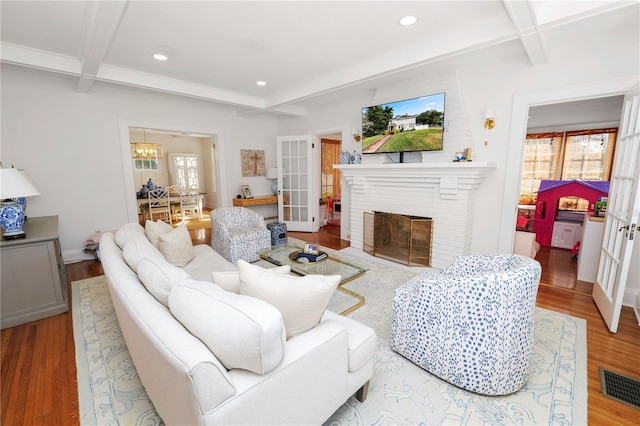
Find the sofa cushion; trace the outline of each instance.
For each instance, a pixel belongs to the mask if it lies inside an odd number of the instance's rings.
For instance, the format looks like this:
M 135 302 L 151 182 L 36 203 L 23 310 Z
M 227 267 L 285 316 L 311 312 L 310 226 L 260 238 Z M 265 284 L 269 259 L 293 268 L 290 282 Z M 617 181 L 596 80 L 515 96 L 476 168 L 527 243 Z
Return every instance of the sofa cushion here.
M 167 261 L 175 266 L 182 267 L 192 260 L 195 256 L 190 235 L 186 225 L 182 224 L 168 232 L 159 235 L 158 248 Z
M 225 290 L 238 294 L 240 285 L 239 271 L 213 271 L 212 276 L 213 282 Z M 284 265 L 267 269 L 262 267 L 271 273 L 278 275 L 286 275 L 290 273 L 291 269 L 290 265 Z M 255 265 L 253 266 L 260 267 Z
M 145 236 L 145 230 L 140 224 L 132 222 L 126 224 L 117 231 L 114 236 L 116 243 L 120 249 L 124 249 L 126 242 L 133 237 L 138 236 Z
M 182 268 L 195 280 L 200 281 L 207 281 L 212 282 L 212 271 L 237 271 L 237 267 L 232 263 L 228 261 L 207 244 L 198 244 L 192 247 L 196 256 L 186 265 Z
M 174 229 L 171 225 L 164 222 L 160 220 L 155 221 L 147 220 L 144 227 L 145 234 L 154 247 L 158 247 L 158 244 L 160 235 L 170 232 Z
M 237 263 L 240 280 L 240 294 L 251 296 L 264 300 L 278 308 L 284 320 L 288 339 L 312 328 L 319 323 L 329 301 L 342 278 L 338 275 L 310 275 L 299 277 L 288 275 L 277 275 L 255 265 L 250 264 L 240 259 Z
M 169 297 L 169 306 L 172 313 L 192 334 L 204 342 L 227 369 L 243 369 L 259 374 L 267 373 L 280 364 L 284 356 L 285 330 L 281 314 L 277 309 L 262 300 L 225 291 L 211 283 L 192 280 L 186 280 L 173 288 Z
M 171 290 L 175 285 L 185 280 L 190 279 L 189 274 L 177 267 L 160 258 L 142 258 L 138 263 L 137 271 L 139 279 L 147 289 L 159 302 L 168 307 L 168 297 Z
M 137 272 L 137 268 L 139 261 L 143 258 L 164 259 L 158 249 L 151 244 L 145 235 L 139 235 L 129 239 L 125 244 L 123 250 L 122 255 L 125 261 L 133 271 Z

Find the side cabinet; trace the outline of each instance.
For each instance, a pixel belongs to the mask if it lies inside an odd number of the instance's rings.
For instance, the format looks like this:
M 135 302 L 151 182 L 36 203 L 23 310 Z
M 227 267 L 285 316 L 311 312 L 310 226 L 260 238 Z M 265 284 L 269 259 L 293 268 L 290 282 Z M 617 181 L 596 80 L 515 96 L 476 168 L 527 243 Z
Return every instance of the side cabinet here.
M 576 242 L 581 241 L 582 235 L 582 225 L 578 223 L 556 221 L 554 224 L 552 237 L 551 246 L 561 248 L 572 249 L 576 243 Z
M 28 218 L 23 228 L 26 234 L 26 238 L 0 241 L 1 283 L 1 299 L 0 322 L 3 329 L 55 315 L 68 311 L 68 302 L 66 272 L 61 253 L 58 235 L 58 216 L 53 216 Z

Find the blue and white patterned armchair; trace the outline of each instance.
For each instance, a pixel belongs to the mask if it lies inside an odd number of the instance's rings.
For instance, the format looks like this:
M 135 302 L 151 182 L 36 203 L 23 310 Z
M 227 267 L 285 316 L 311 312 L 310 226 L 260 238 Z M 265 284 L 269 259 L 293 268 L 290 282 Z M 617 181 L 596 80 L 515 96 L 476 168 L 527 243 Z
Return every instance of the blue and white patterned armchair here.
M 230 262 L 235 263 L 239 258 L 249 262 L 253 262 L 259 259 L 259 251 L 271 248 L 271 234 L 265 224 L 263 217 L 250 209 L 242 207 L 215 208 L 211 213 L 212 234 L 211 247 Z
M 519 390 L 527 381 L 532 352 L 535 303 L 541 272 L 541 265 L 530 257 L 511 255 L 477 255 L 457 257 L 451 266 L 439 272 L 421 274 L 397 289 L 393 302 L 392 333 L 392 348 L 412 362 L 444 380 L 464 389 L 485 395 L 506 395 Z

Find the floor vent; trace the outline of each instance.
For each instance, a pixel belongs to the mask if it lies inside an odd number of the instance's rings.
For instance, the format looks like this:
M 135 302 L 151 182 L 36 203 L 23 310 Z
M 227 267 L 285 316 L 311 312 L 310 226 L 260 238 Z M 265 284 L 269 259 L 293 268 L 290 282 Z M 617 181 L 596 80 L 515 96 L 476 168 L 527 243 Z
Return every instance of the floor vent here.
M 601 367 L 599 369 L 600 374 L 602 394 L 605 396 L 629 405 L 637 409 L 640 409 L 640 381 L 635 379 L 630 378 L 620 374 L 612 372 Z

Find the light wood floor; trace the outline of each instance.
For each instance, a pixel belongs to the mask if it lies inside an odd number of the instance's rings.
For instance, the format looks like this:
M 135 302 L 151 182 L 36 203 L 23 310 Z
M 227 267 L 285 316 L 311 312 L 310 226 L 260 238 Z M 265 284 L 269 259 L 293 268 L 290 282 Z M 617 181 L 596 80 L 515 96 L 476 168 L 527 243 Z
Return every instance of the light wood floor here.
M 78 425 L 79 420 L 75 357 L 71 312 L 1 331 L 1 419 L 3 425 Z M 631 308 L 624 307 L 620 321 L 619 333 L 613 334 L 609 333 L 591 298 L 591 284 L 575 281 L 576 262 L 568 251 L 542 248 L 537 257 L 543 267 L 543 274 L 537 298 L 537 306 L 587 319 L 588 371 L 588 417 L 590 425 L 626 425 L 637 424 L 640 417 L 640 411 L 601 395 L 598 367 L 602 366 L 616 372 L 640 379 L 640 329 Z M 339 239 L 335 228 L 320 233 L 304 234 L 290 232 L 289 236 L 337 249 L 348 246 L 348 242 Z M 96 260 L 67 265 L 68 282 L 103 274 L 102 267 Z M 210 242 L 211 229 L 190 230 L 195 245 Z

